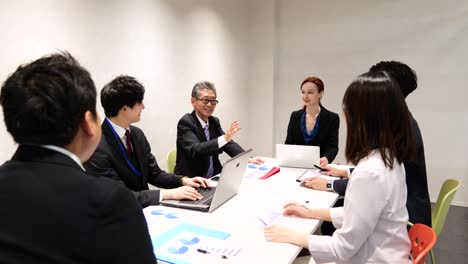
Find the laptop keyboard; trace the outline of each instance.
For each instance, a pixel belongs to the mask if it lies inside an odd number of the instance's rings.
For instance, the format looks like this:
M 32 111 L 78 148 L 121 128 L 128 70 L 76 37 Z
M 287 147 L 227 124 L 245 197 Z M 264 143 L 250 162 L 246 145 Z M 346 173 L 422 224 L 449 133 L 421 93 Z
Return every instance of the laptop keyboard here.
M 189 204 L 206 204 L 207 202 L 211 202 L 212 199 L 214 195 L 216 188 L 217 187 L 214 187 L 210 188 L 200 188 L 196 190 L 204 197 L 202 199 L 193 201 L 189 200 L 184 200 L 184 203 Z

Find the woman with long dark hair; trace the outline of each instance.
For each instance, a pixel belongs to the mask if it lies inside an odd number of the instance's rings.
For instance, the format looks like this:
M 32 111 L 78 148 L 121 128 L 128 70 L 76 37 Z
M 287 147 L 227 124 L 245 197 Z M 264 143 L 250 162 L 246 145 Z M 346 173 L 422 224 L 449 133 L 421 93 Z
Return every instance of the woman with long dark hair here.
M 410 244 L 407 232 L 406 188 L 403 161 L 413 160 L 415 155 L 415 143 L 410 123 L 410 114 L 401 91 L 395 82 L 384 72 L 369 72 L 358 77 L 349 86 L 344 96 L 342 106 L 347 125 L 346 156 L 347 160 L 356 166 L 349 181 L 343 207 L 331 208 L 309 208 L 296 204 L 286 204 L 284 214 L 330 221 L 337 229 L 332 236 L 324 236 L 304 234 L 277 225 L 267 226 L 265 230 L 265 238 L 270 241 L 291 243 L 308 248 L 312 256 L 317 262 L 358 263 L 409 263 Z

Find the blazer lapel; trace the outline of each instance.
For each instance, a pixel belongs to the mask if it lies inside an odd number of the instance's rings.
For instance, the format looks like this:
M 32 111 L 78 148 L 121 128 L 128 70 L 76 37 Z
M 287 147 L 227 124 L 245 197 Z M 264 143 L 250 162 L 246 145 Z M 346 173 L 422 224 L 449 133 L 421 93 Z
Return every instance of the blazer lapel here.
M 196 128 L 196 132 L 197 130 L 198 137 L 202 142 L 207 141 L 204 131 L 204 129 L 201 125 L 199 121 L 197 116 L 196 115 L 196 114 L 194 110 L 191 114 L 193 124 Z M 211 134 L 211 126 L 209 123 L 210 131 L 210 136 Z
M 144 144 L 141 139 L 140 136 L 133 127 L 134 126 L 130 126 L 130 128 L 132 135 L 132 144 L 135 157 L 135 160 L 138 164 L 139 168 L 136 168 L 140 171 L 141 175 L 142 173 L 140 181 L 142 185 L 143 186 L 147 186 L 147 177 L 144 176 L 147 175 L 147 162 L 145 161 L 146 155 L 144 151 Z
M 218 137 L 217 129 L 215 128 L 217 128 L 217 124 L 215 120 L 215 118 L 211 117 L 208 118 L 209 122 L 209 125 L 210 139 L 213 139 Z
M 125 157 L 124 157 L 122 152 L 120 149 L 119 144 L 122 143 L 120 139 L 117 139 L 112 131 L 112 129 L 109 124 L 105 121 L 104 121 L 102 125 L 102 131 L 106 138 L 109 146 L 114 156 L 114 157 L 118 157 L 119 161 L 123 163 L 127 162 L 126 161 Z
M 111 152 L 117 163 L 121 164 L 128 172 L 128 173 L 135 174 L 128 165 L 125 157 L 120 148 L 119 144 L 123 144 L 120 139 L 117 139 L 113 133 L 111 128 L 107 122 L 103 122 L 102 127 L 102 132 L 103 134 L 106 138 Z M 122 178 L 125 174 L 121 175 L 120 175 Z

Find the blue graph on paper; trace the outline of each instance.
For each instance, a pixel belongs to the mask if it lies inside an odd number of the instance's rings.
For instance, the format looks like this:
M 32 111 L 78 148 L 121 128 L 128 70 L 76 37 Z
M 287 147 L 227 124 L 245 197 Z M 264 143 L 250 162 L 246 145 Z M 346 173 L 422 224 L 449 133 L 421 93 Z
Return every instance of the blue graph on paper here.
M 271 166 L 265 165 L 263 165 L 249 164 L 244 174 L 244 178 L 249 179 L 254 178 L 258 178 L 262 176 L 271 169 Z
M 269 225 L 272 223 L 282 215 L 282 212 L 279 212 L 271 210 L 263 210 L 257 214 L 257 216 L 261 222 L 265 225 Z
M 197 249 L 206 247 L 209 245 L 217 245 L 218 247 L 222 247 L 223 243 L 221 243 L 231 235 L 225 232 L 182 222 L 175 226 L 156 236 L 152 236 L 152 242 L 155 253 L 159 260 L 162 260 L 169 263 L 184 264 L 190 264 L 201 257 Z M 237 251 L 225 249 L 227 253 L 232 252 L 232 257 Z M 163 212 L 156 212 L 153 214 L 158 214 Z M 229 246 L 223 245 L 227 248 Z
M 198 237 L 193 237 L 190 239 L 183 238 L 179 241 L 183 244 L 186 245 L 194 245 L 201 241 L 200 240 Z
M 182 246 L 178 248 L 174 247 L 172 247 L 168 248 L 168 252 L 172 254 L 178 255 L 186 253 L 189 249 L 185 246 Z
M 151 213 L 152 215 L 159 216 L 164 216 L 169 219 L 175 219 L 179 217 L 177 213 L 174 212 L 170 213 L 166 213 L 165 210 L 161 209 L 157 210 L 153 210 Z

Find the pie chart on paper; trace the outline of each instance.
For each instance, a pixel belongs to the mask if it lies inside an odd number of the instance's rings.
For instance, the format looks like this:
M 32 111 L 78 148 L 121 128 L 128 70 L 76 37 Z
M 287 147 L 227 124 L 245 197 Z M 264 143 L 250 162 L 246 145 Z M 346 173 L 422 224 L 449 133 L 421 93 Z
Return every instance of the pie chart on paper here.
M 201 241 L 200 240 L 198 237 L 194 237 L 189 239 L 183 238 L 181 239 L 180 242 L 185 245 L 194 245 Z
M 177 213 L 168 213 L 164 216 L 169 219 L 173 219 L 178 218 Z
M 173 247 L 168 248 L 168 252 L 172 254 L 179 255 L 186 253 L 188 251 L 188 247 L 184 246 L 183 246 L 179 248 Z

